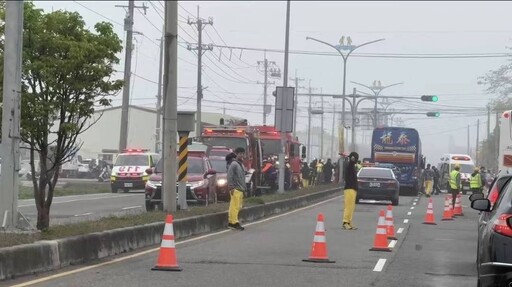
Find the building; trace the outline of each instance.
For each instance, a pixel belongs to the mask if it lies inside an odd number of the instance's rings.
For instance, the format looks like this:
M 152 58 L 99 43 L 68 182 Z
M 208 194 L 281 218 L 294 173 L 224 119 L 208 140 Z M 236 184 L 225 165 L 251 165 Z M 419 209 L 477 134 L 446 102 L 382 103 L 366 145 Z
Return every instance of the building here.
M 92 117 L 91 122 L 97 121 L 94 125 L 78 136 L 78 143 L 82 144 L 79 154 L 84 158 L 97 158 L 100 153 L 116 153 L 119 146 L 121 119 L 121 106 L 117 106 L 96 111 Z M 127 147 L 132 148 L 145 148 L 154 151 L 156 147 L 156 120 L 157 114 L 156 109 L 145 107 L 130 105 L 128 115 L 128 132 Z M 202 112 L 202 122 L 203 126 L 212 125 L 218 125 L 222 117 L 227 121 L 234 120 L 238 121 L 242 119 L 223 114 Z M 194 137 L 195 133 L 191 132 L 190 137 Z

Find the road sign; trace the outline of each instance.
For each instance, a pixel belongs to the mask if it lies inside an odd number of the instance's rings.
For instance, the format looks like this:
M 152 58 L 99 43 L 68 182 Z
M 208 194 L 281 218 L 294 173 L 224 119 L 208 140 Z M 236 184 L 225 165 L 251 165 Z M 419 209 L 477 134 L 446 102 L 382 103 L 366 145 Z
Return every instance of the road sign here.
M 275 115 L 275 127 L 277 131 L 284 132 L 293 132 L 294 93 L 294 87 L 276 87 Z

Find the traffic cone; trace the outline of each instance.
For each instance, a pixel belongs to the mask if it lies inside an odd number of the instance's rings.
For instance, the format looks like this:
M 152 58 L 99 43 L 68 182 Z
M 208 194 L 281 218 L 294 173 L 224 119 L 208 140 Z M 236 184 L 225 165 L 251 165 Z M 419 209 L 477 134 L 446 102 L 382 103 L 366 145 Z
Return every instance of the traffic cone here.
M 453 201 L 453 197 L 450 193 L 450 195 L 448 195 L 448 199 L 450 215 L 453 221 L 454 218 L 455 220 L 454 213 L 454 207 L 452 203 Z
M 382 251 L 391 252 L 391 250 L 388 246 L 388 244 L 385 217 L 385 211 L 381 209 L 379 216 L 376 232 L 374 240 L 374 244 L 373 248 L 370 249 L 370 251 Z
M 462 216 L 464 215 L 462 209 L 462 203 L 461 196 L 462 195 L 458 194 L 456 200 L 456 204 L 454 210 L 454 216 Z
M 325 232 L 324 217 L 322 213 L 318 214 L 318 215 L 315 233 L 314 237 L 311 251 L 310 255 L 308 259 L 301 260 L 305 262 L 326 263 L 335 263 L 335 261 L 328 260 L 327 249 L 326 236 Z
M 433 206 L 433 202 L 432 198 L 429 198 L 429 202 L 428 205 L 427 210 L 423 224 L 436 225 L 434 215 Z
M 397 240 L 394 229 L 394 222 L 392 210 L 392 206 L 390 205 L 388 205 L 388 206 L 385 219 L 386 222 L 387 238 L 393 240 Z
M 445 200 L 444 211 L 442 221 L 449 221 L 453 220 L 452 210 L 451 207 L 450 200 L 449 196 L 445 196 Z
M 182 271 L 182 269 L 178 266 L 177 262 L 175 246 L 175 241 L 173 227 L 173 219 L 172 215 L 167 215 L 160 249 L 158 258 L 157 263 L 151 270 L 164 271 Z

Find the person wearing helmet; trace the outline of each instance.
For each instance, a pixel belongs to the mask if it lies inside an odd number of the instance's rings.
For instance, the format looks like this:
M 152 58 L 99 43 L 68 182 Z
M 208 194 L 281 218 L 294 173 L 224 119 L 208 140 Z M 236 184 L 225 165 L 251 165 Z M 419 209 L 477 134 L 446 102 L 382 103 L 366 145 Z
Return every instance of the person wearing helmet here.
M 461 187 L 461 183 L 460 166 L 456 164 L 450 174 L 450 178 L 449 183 L 450 191 L 452 195 L 452 207 L 455 208 L 455 205 L 457 196 L 460 191 Z
M 471 175 L 470 180 L 470 187 L 471 189 L 473 194 L 476 193 L 481 193 L 482 191 L 482 183 L 481 176 L 479 168 L 475 167 L 474 171 Z
M 356 200 L 358 187 L 357 174 L 357 170 L 356 166 L 359 156 L 356 152 L 351 152 L 348 158 L 349 160 L 346 167 L 344 174 L 345 183 L 344 190 L 344 204 L 343 225 L 343 229 L 349 230 L 353 230 L 358 229 L 352 225 L 352 220 L 355 209 Z

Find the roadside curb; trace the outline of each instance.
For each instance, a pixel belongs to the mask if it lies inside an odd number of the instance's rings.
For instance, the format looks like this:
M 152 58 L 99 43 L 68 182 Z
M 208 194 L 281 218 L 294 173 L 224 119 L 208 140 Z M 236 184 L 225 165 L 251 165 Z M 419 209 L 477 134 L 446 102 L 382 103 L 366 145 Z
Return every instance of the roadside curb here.
M 67 266 L 81 264 L 91 261 L 108 257 L 155 245 L 160 243 L 164 226 L 164 222 L 131 227 L 122 228 L 49 241 L 39 241 L 34 243 L 4 248 L 0 248 L 0 280 L 13 279 L 21 276 L 56 270 Z M 332 188 L 326 190 L 297 197 L 249 207 L 242 209 L 239 216 L 242 222 L 249 222 L 273 215 L 282 213 L 309 205 L 337 195 L 341 194 L 342 188 Z M 180 239 L 224 229 L 227 225 L 227 211 L 175 220 L 174 225 L 175 238 Z

